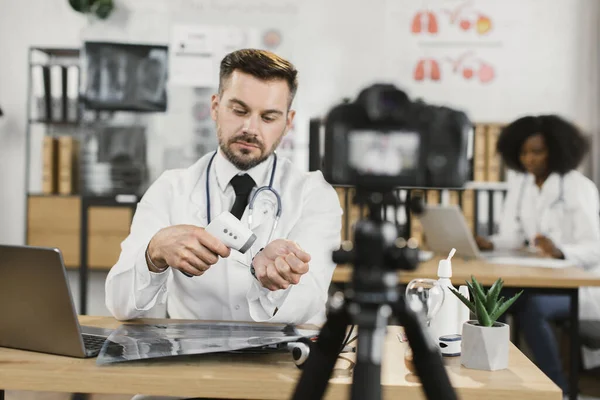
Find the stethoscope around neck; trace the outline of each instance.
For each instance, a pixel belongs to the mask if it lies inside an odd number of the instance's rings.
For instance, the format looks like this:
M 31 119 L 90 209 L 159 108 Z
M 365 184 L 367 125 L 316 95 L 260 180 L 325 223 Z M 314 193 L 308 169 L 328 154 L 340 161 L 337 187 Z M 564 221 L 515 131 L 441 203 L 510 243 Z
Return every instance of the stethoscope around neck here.
M 522 208 L 524 192 L 527 181 L 527 176 L 524 176 L 521 184 L 518 198 L 517 205 L 516 218 L 515 216 L 516 221 L 519 225 L 520 230 L 524 233 L 524 229 L 521 216 L 522 214 Z M 564 194 L 564 176 L 561 174 L 559 184 L 559 196 L 550 204 L 549 208 L 551 209 L 561 202 L 564 204 L 565 203 Z
M 273 184 L 277 165 L 277 157 L 276 153 L 273 153 L 274 157 L 271 174 L 268 186 L 262 186 L 255 190 L 248 204 L 249 211 L 248 216 L 248 226 L 252 228 L 254 207 L 255 201 L 260 193 L 268 191 L 272 193 L 276 199 L 277 205 L 274 221 L 266 242 L 267 245 L 271 240 L 272 236 L 278 224 L 282 211 L 282 205 L 281 198 L 278 192 L 273 188 Z M 207 226 L 211 221 L 210 188 L 210 170 L 218 151 L 218 149 L 211 157 L 208 164 L 206 175 L 206 182 Z

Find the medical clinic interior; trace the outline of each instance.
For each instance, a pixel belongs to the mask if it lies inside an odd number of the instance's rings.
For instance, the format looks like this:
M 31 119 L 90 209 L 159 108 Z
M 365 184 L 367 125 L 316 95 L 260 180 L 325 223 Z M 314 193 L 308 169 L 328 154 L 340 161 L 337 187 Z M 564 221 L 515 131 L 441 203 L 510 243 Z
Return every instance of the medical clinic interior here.
M 327 399 L 529 400 L 600 399 L 600 1 L 591 0 L 0 0 L 0 400 Z

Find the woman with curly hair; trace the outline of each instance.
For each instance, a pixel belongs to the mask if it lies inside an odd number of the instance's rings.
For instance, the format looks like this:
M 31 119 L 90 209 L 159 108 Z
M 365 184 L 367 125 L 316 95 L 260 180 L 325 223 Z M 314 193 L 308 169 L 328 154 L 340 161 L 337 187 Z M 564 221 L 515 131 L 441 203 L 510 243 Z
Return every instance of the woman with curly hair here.
M 506 166 L 517 172 L 508 181 L 508 189 L 498 234 L 489 238 L 477 237 L 477 244 L 481 250 L 504 249 L 516 249 L 528 246 L 547 257 L 570 260 L 575 265 L 600 275 L 600 211 L 598 190 L 593 182 L 576 170 L 588 150 L 587 140 L 574 125 L 555 115 L 525 116 L 513 122 L 502 131 L 497 144 L 497 149 Z M 524 336 L 539 367 L 566 393 L 569 387 L 561 367 L 557 342 L 550 325 L 551 321 L 568 318 L 571 299 L 566 295 L 531 295 L 526 297 L 515 310 L 520 320 Z M 593 288 L 580 288 L 580 319 L 600 319 L 600 290 Z

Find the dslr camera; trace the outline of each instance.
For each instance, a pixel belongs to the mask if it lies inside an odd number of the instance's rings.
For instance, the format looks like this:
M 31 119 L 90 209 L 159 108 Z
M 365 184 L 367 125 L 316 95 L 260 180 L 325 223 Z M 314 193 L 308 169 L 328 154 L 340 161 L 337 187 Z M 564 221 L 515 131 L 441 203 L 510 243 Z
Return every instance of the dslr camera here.
M 331 109 L 325 120 L 324 153 L 322 172 L 329 183 L 337 185 L 353 185 L 365 191 L 389 191 L 398 187 L 429 188 L 458 188 L 464 185 L 469 176 L 468 143 L 473 131 L 472 123 L 464 112 L 441 106 L 429 105 L 421 101 L 411 101 L 405 92 L 390 84 L 375 84 L 362 90 L 355 101 L 337 105 Z

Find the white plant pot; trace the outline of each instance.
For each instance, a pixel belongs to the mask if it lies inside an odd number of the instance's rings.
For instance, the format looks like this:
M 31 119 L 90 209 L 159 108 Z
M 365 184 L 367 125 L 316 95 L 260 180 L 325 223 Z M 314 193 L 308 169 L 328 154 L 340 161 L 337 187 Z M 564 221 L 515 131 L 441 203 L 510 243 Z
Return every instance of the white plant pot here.
M 508 360 L 510 337 L 510 330 L 508 325 L 503 323 L 497 322 L 491 327 L 480 326 L 476 320 L 470 320 L 463 324 L 461 351 L 461 364 L 468 368 L 483 370 L 499 370 L 508 368 Z

